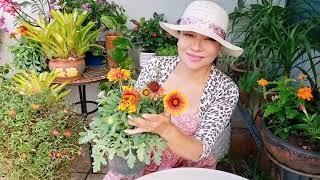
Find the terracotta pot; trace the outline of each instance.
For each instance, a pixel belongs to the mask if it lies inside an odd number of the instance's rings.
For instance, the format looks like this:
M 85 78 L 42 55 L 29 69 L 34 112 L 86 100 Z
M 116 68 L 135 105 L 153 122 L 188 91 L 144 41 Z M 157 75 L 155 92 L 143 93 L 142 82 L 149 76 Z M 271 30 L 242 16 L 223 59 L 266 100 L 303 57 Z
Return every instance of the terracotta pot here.
M 284 165 L 296 171 L 314 175 L 320 175 L 320 152 L 317 152 L 305 150 L 300 147 L 295 146 L 273 135 L 271 131 L 266 127 L 265 123 L 262 118 L 258 116 L 256 122 L 256 124 L 261 135 L 264 144 L 269 154 L 279 162 Z
M 231 141 L 230 152 L 232 156 L 238 159 L 243 159 L 248 158 L 250 154 L 254 154 L 256 152 L 257 148 L 253 138 L 252 137 L 248 129 L 246 128 L 232 128 L 231 135 Z
M 113 44 L 111 43 L 119 36 L 112 34 L 106 34 L 105 38 L 106 40 L 106 49 L 108 53 L 115 48 Z M 107 60 L 108 58 L 109 67 L 111 68 L 115 68 L 119 67 L 119 64 L 115 61 L 112 59 L 110 55 L 108 55 L 108 56 Z
M 56 81 L 62 81 L 60 82 L 67 81 L 72 81 L 79 80 L 82 76 L 83 73 L 85 69 L 85 61 L 83 57 L 81 58 L 72 58 L 66 59 L 58 58 L 49 60 L 48 66 L 49 66 L 50 71 L 55 70 L 57 70 L 59 73 L 57 79 L 56 77 Z

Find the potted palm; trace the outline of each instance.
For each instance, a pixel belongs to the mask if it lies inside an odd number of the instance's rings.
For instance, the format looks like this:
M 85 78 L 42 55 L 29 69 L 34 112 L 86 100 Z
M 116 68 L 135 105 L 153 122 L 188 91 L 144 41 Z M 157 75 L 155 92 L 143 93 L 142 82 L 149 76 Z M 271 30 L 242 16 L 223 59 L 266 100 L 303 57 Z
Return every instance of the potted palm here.
M 42 17 L 37 23 L 39 28 L 26 23 L 22 24 L 27 28 L 27 35 L 26 37 L 40 43 L 43 52 L 45 53 L 49 60 L 48 66 L 50 70 L 55 70 L 59 71 L 57 79 L 59 81 L 71 81 L 80 79 L 85 69 L 84 55 L 92 46 L 96 46 L 93 43 L 96 39 L 98 35 L 98 30 L 92 30 L 95 24 L 94 22 L 90 22 L 85 25 L 83 23 L 89 14 L 85 11 L 79 13 L 76 9 L 71 13 L 63 13 L 57 10 L 55 11 L 50 11 L 53 21 L 46 23 Z

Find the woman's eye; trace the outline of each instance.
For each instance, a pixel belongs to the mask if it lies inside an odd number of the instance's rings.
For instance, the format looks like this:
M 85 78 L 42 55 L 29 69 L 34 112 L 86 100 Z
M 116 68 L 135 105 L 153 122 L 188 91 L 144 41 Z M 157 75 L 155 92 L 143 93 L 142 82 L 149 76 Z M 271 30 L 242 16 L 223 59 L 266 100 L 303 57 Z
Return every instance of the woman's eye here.
M 185 33 L 184 35 L 188 37 L 193 37 L 193 35 L 189 33 Z
M 212 38 L 207 38 L 206 40 L 210 41 L 215 42 L 216 40 Z

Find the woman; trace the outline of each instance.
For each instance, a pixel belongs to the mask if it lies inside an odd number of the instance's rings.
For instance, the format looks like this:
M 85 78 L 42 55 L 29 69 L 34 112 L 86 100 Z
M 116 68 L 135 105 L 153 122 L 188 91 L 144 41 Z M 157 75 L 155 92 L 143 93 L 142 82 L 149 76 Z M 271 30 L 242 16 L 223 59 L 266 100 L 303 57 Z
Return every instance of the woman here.
M 138 79 L 136 86 L 140 90 L 148 83 L 152 81 L 156 81 L 168 92 L 174 90 L 178 90 L 185 94 L 188 102 L 188 106 L 183 114 L 170 117 L 167 113 L 159 114 L 145 114 L 140 118 L 132 119 L 128 122 L 137 128 L 125 130 L 127 134 L 133 134 L 147 132 L 151 132 L 159 134 L 167 143 L 167 148 L 162 157 L 162 161 L 159 166 L 152 164 L 148 166 L 136 177 L 160 170 L 176 167 L 199 167 L 215 169 L 217 161 L 223 157 L 228 150 L 230 139 L 230 118 L 238 100 L 238 89 L 236 85 L 233 81 L 214 66 L 214 62 L 220 52 L 236 57 L 242 54 L 243 49 L 233 45 L 226 41 L 225 38 L 228 25 L 228 15 L 226 11 L 216 4 L 210 1 L 193 1 L 186 9 L 180 21 L 179 25 L 175 25 L 161 22 L 160 26 L 165 30 L 178 39 L 178 57 L 157 57 L 152 59 L 142 71 Z M 104 179 L 123 179 L 123 176 L 109 172 Z

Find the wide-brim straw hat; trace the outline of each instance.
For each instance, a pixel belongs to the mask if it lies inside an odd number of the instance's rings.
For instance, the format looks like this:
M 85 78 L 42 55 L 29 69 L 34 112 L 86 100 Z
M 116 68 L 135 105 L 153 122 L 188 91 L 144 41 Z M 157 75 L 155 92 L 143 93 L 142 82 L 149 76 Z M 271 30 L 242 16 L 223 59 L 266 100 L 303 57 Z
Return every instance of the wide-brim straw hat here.
M 184 12 L 179 24 L 171 24 L 163 22 L 160 22 L 160 26 L 174 37 L 178 38 L 178 31 L 190 31 L 198 33 L 204 35 L 213 39 L 217 41 L 222 45 L 222 50 L 221 48 L 222 53 L 227 54 L 231 56 L 238 57 L 243 53 L 243 49 L 237 46 L 232 44 L 225 39 L 227 31 L 229 19 L 228 14 L 224 9 L 215 3 L 211 1 L 194 1 L 188 5 Z

